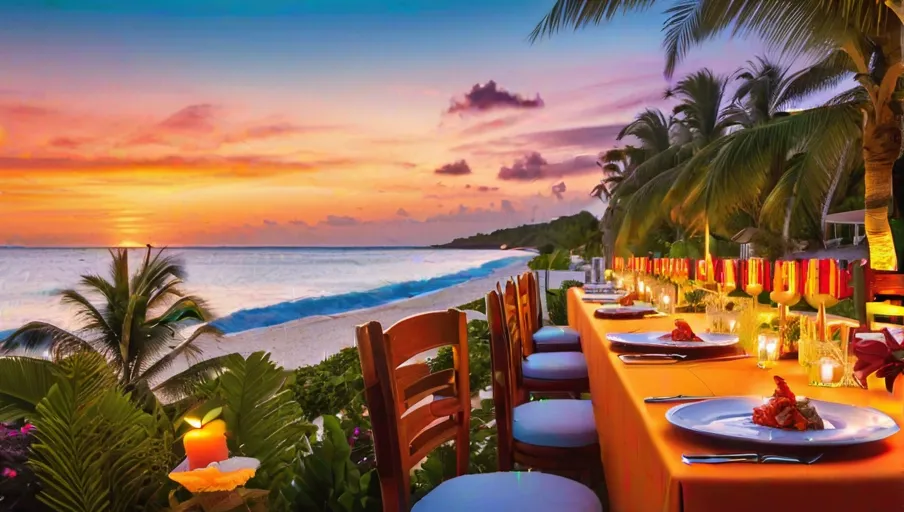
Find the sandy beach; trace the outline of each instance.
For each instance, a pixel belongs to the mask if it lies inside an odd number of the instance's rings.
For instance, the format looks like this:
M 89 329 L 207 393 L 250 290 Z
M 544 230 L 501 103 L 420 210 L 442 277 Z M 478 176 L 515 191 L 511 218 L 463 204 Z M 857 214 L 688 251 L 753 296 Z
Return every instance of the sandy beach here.
M 201 340 L 199 346 L 204 352 L 202 357 L 207 358 L 230 353 L 246 355 L 261 350 L 269 352 L 274 361 L 288 369 L 317 363 L 344 348 L 354 346 L 354 327 L 375 319 L 387 327 L 405 317 L 427 311 L 452 308 L 482 297 L 500 281 L 527 270 L 526 264 L 520 263 L 499 270 L 489 277 L 475 279 L 462 284 L 424 295 L 373 308 L 348 312 L 337 315 L 308 317 L 271 327 L 242 332 L 224 337 L 218 342 L 211 337 Z M 469 313 L 469 319 L 484 317 L 480 313 Z M 173 371 L 181 371 L 185 366 L 179 365 Z

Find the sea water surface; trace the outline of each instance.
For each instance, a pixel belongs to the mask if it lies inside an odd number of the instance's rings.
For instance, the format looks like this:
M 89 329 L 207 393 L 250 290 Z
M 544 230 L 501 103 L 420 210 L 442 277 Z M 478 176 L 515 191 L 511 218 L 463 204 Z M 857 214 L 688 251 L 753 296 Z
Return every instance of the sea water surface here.
M 188 274 L 184 289 L 205 299 L 219 319 L 214 323 L 228 334 L 279 324 L 313 315 L 328 315 L 376 306 L 432 292 L 492 274 L 498 269 L 531 259 L 531 253 L 512 251 L 391 248 L 185 248 L 167 250 L 184 264 Z M 47 321 L 69 330 L 79 326 L 71 308 L 60 303 L 59 293 L 66 288 L 78 288 L 80 276 L 87 273 L 108 276 L 111 258 L 107 249 L 0 249 L 0 339 L 28 321 Z M 146 249 L 132 249 L 130 253 L 130 267 L 137 270 Z

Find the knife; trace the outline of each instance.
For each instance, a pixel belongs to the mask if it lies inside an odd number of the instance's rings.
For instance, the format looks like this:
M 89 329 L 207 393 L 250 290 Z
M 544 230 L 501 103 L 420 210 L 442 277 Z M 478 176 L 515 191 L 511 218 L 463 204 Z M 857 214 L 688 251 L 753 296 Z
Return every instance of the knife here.
M 746 454 L 720 454 L 712 455 L 708 454 L 694 455 L 690 455 L 686 454 L 682 455 L 682 462 L 689 465 L 694 464 L 713 464 L 736 463 L 780 463 L 803 464 L 809 465 L 815 463 L 822 457 L 822 453 L 807 457 L 803 457 L 772 455 L 762 455 L 754 453 Z
M 620 354 L 619 357 L 624 364 L 674 364 L 684 360 L 688 356 L 679 354 Z M 693 362 L 710 362 L 727 361 L 747 358 L 752 357 L 748 354 L 742 354 L 719 357 L 689 360 Z
M 715 397 L 712 396 L 701 396 L 679 395 L 663 397 L 648 397 L 644 399 L 644 403 L 669 403 L 673 402 L 696 401 L 707 400 Z

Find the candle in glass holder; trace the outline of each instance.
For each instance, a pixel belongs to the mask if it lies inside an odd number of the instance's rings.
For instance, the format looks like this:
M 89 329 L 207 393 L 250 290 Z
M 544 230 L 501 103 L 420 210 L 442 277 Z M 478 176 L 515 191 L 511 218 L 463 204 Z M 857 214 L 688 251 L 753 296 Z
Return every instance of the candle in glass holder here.
M 183 442 L 190 470 L 204 468 L 213 462 L 220 462 L 229 458 L 225 434 L 225 423 L 221 420 L 216 420 L 206 424 L 201 428 L 193 429 L 185 434 Z
M 762 369 L 770 369 L 775 367 L 778 356 L 778 343 L 779 341 L 777 336 L 766 334 L 760 334 L 758 337 L 758 362 L 757 366 Z
M 830 357 L 822 357 L 813 363 L 809 369 L 809 384 L 813 386 L 824 387 L 837 387 L 841 386 L 844 376 L 844 366 L 838 361 Z

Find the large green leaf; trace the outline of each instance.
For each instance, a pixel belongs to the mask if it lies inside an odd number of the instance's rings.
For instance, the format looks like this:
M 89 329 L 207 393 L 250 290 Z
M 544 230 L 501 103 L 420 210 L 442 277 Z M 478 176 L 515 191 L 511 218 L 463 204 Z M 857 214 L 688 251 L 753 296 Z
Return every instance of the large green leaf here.
M 298 490 L 296 504 L 300 510 L 315 512 L 367 512 L 380 510 L 380 501 L 369 495 L 373 470 L 362 475 L 354 463 L 350 460 L 351 448 L 336 416 L 328 415 L 323 417 L 323 437 L 314 447 L 312 453 L 301 460 L 299 474 L 295 485 Z
M 225 405 L 223 415 L 230 433 L 229 443 L 232 454 L 260 459 L 261 465 L 254 479 L 249 483 L 249 487 L 269 489 L 271 510 L 288 510 L 294 500 L 291 483 L 300 457 L 299 447 L 305 437 L 313 431 L 313 427 L 304 421 L 302 412 L 291 391 L 284 386 L 286 379 L 285 371 L 270 360 L 269 355 L 263 352 L 254 352 L 246 360 L 237 355 L 229 357 L 225 364 L 225 371 L 220 377 L 220 396 Z
M 64 361 L 58 371 L 59 379 L 38 404 L 34 418 L 36 442 L 32 445 L 33 455 L 29 462 L 42 484 L 41 500 L 56 510 L 67 512 L 89 512 L 102 511 L 123 512 L 141 509 L 153 509 L 153 497 L 167 481 L 166 473 L 175 464 L 171 450 L 172 437 L 161 426 L 160 418 L 142 411 L 116 384 L 116 379 L 102 358 L 93 353 L 75 355 Z
M 0 362 L 0 422 L 8 422 L 24 418 L 31 419 L 34 415 L 36 405 L 46 396 L 52 387 L 58 380 L 55 371 L 55 365 L 51 362 L 46 360 L 23 357 L 1 357 Z

